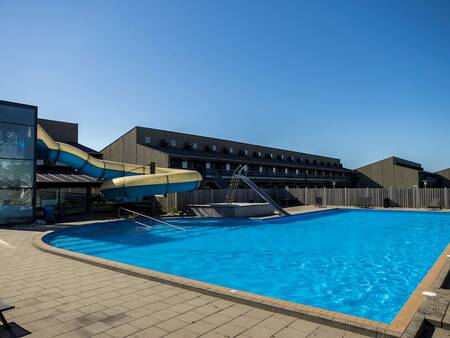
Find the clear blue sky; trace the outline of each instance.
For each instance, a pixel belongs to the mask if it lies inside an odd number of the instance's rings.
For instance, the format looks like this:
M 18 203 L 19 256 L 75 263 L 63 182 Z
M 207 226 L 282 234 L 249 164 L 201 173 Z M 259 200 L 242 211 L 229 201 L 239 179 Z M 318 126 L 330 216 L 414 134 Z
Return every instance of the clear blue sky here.
M 393 155 L 420 162 L 430 171 L 450 167 L 450 1 L 427 0 L 285 1 L 214 0 L 196 1 L 10 1 L 0 0 L 0 98 L 38 105 L 41 117 L 80 123 L 80 142 L 99 150 L 135 125 L 173 130 L 291 149 L 341 158 L 346 167 L 353 168 Z

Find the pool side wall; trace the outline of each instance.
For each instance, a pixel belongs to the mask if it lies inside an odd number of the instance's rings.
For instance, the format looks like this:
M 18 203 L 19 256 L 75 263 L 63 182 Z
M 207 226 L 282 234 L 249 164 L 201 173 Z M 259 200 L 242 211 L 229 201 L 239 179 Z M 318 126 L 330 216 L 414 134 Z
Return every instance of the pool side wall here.
M 70 251 L 53 247 L 43 241 L 43 237 L 51 231 L 37 235 L 32 244 L 37 248 L 43 251 L 108 269 L 119 272 L 167 284 L 184 288 L 206 294 L 256 307 L 274 312 L 280 313 L 350 331 L 376 337 L 400 337 L 403 331 L 398 328 L 393 328 L 387 324 L 358 317 L 296 303 L 259 295 L 239 290 L 231 290 L 227 288 L 194 280 L 122 263 L 95 257 Z
M 391 324 L 387 324 L 363 318 L 296 303 L 259 295 L 244 291 L 236 290 L 156 271 L 70 251 L 54 247 L 44 242 L 43 237 L 52 232 L 50 231 L 36 236 L 33 242 L 34 246 L 43 251 L 131 275 L 187 289 L 271 311 L 285 314 L 342 329 L 375 337 L 399 337 L 410 332 L 411 326 L 417 327 L 422 324 L 424 318 L 419 315 L 418 310 L 426 297 L 421 293 L 425 291 L 435 291 L 443 287 L 444 283 L 448 282 L 450 266 L 448 255 L 450 255 L 450 243 L 445 249 L 408 299 Z

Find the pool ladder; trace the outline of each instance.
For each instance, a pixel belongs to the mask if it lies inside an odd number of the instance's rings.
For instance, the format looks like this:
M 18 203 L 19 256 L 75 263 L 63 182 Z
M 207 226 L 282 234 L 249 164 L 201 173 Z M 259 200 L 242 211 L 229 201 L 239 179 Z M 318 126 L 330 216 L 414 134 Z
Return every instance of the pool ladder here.
M 239 185 L 241 173 L 246 172 L 247 167 L 242 165 L 239 165 L 235 170 L 232 175 L 228 189 L 225 198 L 225 203 L 230 204 L 234 202 Z
M 142 226 L 145 226 L 151 228 L 154 226 L 136 220 L 136 217 L 142 217 L 166 226 L 179 230 L 185 231 L 186 229 L 183 228 L 166 222 L 135 211 L 123 207 L 119 207 L 118 210 L 118 215 L 120 218 L 120 211 L 122 210 L 132 215 L 133 219 L 133 222 Z

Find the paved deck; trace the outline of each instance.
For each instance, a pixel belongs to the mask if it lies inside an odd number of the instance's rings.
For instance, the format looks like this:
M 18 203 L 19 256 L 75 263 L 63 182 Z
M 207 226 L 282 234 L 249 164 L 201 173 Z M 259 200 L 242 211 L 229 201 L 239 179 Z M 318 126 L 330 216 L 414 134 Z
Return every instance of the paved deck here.
M 282 338 L 321 337 L 363 337 L 353 333 L 284 315 L 270 312 L 180 288 L 159 283 L 94 266 L 62 257 L 42 252 L 31 245 L 32 240 L 38 232 L 0 229 L 0 299 L 15 306 L 15 309 L 5 313 L 8 320 L 14 322 L 32 334 L 26 337 L 147 337 L 182 337 L 186 338 L 197 337 L 221 338 L 226 337 L 259 338 L 271 337 Z M 8 337 L 4 329 L 0 327 L 0 337 Z

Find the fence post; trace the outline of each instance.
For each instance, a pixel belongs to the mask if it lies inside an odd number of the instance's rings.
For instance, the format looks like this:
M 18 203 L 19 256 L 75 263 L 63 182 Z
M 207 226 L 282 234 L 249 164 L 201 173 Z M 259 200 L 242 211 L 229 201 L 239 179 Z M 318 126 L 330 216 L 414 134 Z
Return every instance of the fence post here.
M 447 187 L 445 187 L 444 190 L 444 208 L 447 209 L 448 209 L 447 203 L 448 203 L 447 191 Z
M 308 187 L 305 187 L 305 191 L 304 189 L 305 194 L 305 198 L 304 202 L 305 206 L 308 205 L 307 199 L 308 197 Z
M 417 185 L 413 191 L 415 196 L 414 195 L 415 199 L 414 197 L 415 204 L 415 208 L 420 208 L 421 206 L 420 199 L 420 195 L 419 188 Z
M 347 191 L 347 187 L 344 187 L 344 206 L 345 206 L 349 205 L 347 204 L 348 202 Z

